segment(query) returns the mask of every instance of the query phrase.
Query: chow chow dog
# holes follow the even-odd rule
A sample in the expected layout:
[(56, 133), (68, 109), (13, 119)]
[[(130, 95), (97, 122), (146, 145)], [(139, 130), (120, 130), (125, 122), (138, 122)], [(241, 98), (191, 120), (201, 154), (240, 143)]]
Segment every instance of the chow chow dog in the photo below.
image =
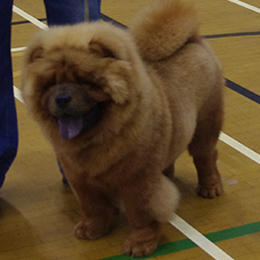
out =
[(178, 205), (179, 196), (176, 188), (172, 181), (174, 162), (183, 151), (187, 149), (193, 158), (198, 174), (197, 195), (207, 198), (214, 198), (222, 193), (221, 178), (216, 166), (217, 154), (216, 145), (221, 130), (223, 114), (223, 88), (224, 82), (219, 62), (208, 43), (199, 34), (197, 20), (193, 9), (178, 1), (162, 0), (147, 7), (137, 15), (129, 29), (123, 29), (109, 23), (99, 22), (60, 27), (54, 27), (36, 34), (29, 44), (25, 55), (22, 76), (22, 91), (24, 100), (31, 115), (39, 124), (44, 134), (53, 146), (65, 175), (83, 210), (85, 216), (75, 227), (76, 238), (93, 240), (100, 238), (108, 232), (113, 217), (118, 211), (118, 205), (122, 204), (132, 229), (130, 234), (123, 246), (123, 250), (126, 255), (137, 257), (145, 256), (153, 253), (157, 246), (160, 235), (161, 224), (169, 219)]

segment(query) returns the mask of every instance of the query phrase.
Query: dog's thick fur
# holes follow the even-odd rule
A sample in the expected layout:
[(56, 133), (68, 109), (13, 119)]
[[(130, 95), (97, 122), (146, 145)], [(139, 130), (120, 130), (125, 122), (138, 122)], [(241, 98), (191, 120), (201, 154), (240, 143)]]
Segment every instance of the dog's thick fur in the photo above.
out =
[(38, 33), (29, 44), (25, 55), (22, 92), (24, 100), (33, 118), (38, 121), (45, 135), (53, 146), (63, 170), (83, 209), (85, 216), (75, 227), (75, 237), (87, 239), (98, 239), (107, 233), (112, 218), (116, 211), (115, 201), (123, 202), (132, 231), (124, 246), (124, 254), (137, 257), (152, 254), (158, 243), (161, 222), (167, 221), (177, 206), (179, 198), (178, 192), (170, 179), (174, 162), (183, 151), (188, 148), (197, 169), (199, 182), (197, 192), (201, 197), (212, 198), (222, 193), (221, 179), (216, 166), (217, 154), (216, 145), (222, 124), (223, 112), (223, 79), (219, 62), (206, 42), (198, 33), (198, 24), (192, 9), (178, 2), (163, 0), (145, 9), (137, 16), (129, 30), (124, 30), (107, 23), (100, 22), (53, 28)]

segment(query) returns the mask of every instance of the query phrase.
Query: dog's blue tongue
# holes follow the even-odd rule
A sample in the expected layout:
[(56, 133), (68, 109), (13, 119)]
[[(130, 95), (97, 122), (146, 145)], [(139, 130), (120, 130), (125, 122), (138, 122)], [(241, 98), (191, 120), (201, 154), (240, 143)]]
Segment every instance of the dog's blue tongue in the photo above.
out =
[(63, 116), (58, 119), (59, 129), (60, 136), (65, 139), (71, 139), (75, 137), (80, 133), (83, 128), (83, 117), (73, 117), (68, 115), (64, 115), (66, 116)]

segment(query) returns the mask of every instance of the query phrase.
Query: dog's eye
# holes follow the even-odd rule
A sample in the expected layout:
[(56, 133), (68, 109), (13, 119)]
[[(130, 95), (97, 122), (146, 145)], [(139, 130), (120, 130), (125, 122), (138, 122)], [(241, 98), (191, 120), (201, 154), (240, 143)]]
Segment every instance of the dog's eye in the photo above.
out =
[(77, 77), (77, 81), (79, 84), (86, 85), (91, 85), (92, 83), (90, 80), (84, 77), (77, 76), (79, 77)]
[(74, 78), (78, 84), (86, 85), (90, 85), (90, 86), (94, 84), (96, 82), (96, 78), (95, 73), (94, 71), (83, 71), (79, 70), (78, 72), (74, 74)]
[(56, 85), (57, 83), (56, 78), (54, 75), (48, 82), (48, 86), (51, 86), (49, 87)]

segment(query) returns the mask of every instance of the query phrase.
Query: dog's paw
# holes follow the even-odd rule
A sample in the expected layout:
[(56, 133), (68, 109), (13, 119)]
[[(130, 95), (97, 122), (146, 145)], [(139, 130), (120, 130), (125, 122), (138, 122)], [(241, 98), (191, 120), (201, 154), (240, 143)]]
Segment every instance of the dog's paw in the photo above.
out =
[(96, 240), (102, 237), (107, 234), (109, 227), (110, 226), (106, 223), (102, 223), (99, 221), (95, 221), (83, 220), (79, 222), (74, 228), (75, 237), (79, 239), (94, 240)]
[(221, 184), (221, 182), (213, 186), (206, 186), (198, 185), (197, 189), (197, 193), (200, 197), (212, 199), (218, 197), (216, 196), (220, 196), (223, 192), (222, 182)]
[(147, 256), (153, 254), (157, 247), (157, 241), (148, 241), (142, 242), (138, 241), (138, 242), (127, 239), (123, 246), (123, 251), (125, 255), (132, 257), (142, 257)]

